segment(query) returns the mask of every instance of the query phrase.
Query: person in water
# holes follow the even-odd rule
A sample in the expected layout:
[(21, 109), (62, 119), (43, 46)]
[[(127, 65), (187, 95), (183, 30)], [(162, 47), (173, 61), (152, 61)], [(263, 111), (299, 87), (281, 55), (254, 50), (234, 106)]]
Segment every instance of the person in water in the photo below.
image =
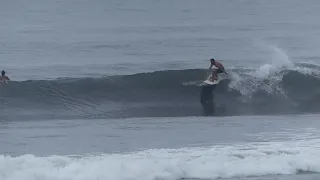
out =
[(6, 73), (3, 69), (1, 73), (0, 80), (1, 82), (5, 82), (10, 81), (9, 77), (4, 74)]
[(225, 70), (224, 66), (222, 65), (223, 64), (213, 58), (211, 58), (210, 61), (211, 65), (210, 65), (209, 69), (212, 69), (213, 65), (214, 66), (218, 68), (217, 70), (213, 70), (212, 73), (212, 78), (213, 80), (217, 80), (218, 78), (218, 74), (223, 73), (227, 74), (227, 72)]

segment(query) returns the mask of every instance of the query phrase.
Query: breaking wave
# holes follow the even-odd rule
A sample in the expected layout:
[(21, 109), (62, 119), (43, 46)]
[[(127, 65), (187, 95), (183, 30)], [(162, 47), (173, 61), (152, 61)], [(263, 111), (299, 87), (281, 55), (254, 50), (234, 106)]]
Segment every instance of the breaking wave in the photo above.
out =
[(219, 145), (208, 147), (198, 147), (175, 149), (153, 149), (144, 151), (121, 154), (107, 154), (80, 156), (60, 156), (38, 157), (31, 155), (25, 155), (16, 157), (0, 155), (0, 178), (4, 180), (32, 180), (36, 179), (49, 180), (65, 180), (104, 179), (123, 180), (127, 179), (152, 180), (156, 179), (167, 180), (190, 179), (210, 179), (225, 178), (258, 177), (272, 175), (289, 175), (302, 173), (307, 174), (320, 172), (320, 162), (315, 160), (320, 154), (318, 148), (319, 140), (304, 140), (302, 141), (286, 142), (250, 143), (235, 145)]
[[(36, 118), (79, 118), (83, 117), (108, 118), (158, 116), (194, 116), (203, 115), (200, 99), (200, 85), (207, 75), (207, 70), (199, 69), (190, 69), (186, 70), (174, 70), (118, 76), (112, 76), (100, 78), (68, 78), (52, 80), (31, 80), (20, 82), (11, 82), (7, 84), (0, 84), (0, 113), (1, 119)], [(313, 64), (302, 63), (298, 64), (291, 64), (283, 66), (265, 65), (257, 69), (245, 69), (241, 68), (229, 70), (229, 76), (221, 76), (222, 80), (214, 91), (214, 100), (218, 109), (219, 115), (243, 115), (301, 113), (316, 112), (320, 111), (320, 67)]]

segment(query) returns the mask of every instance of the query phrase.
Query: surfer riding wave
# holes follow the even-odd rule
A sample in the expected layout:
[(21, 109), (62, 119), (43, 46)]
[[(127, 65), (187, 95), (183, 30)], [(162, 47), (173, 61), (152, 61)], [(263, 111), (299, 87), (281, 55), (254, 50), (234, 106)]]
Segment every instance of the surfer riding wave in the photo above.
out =
[[(212, 58), (210, 60), (211, 66), (210, 64), (209, 70), (212, 70), (211, 74), (205, 82), (204, 80), (204, 86), (201, 87), (200, 99), (205, 115), (213, 115), (215, 112), (215, 104), (213, 101), (214, 98), (213, 91), (218, 83), (219, 83), (218, 76), (218, 74), (223, 73), (227, 74), (223, 65), (218, 61)], [(217, 67), (217, 69), (212, 69), (213, 66)]]
[(217, 67), (217, 69), (213, 69), (212, 74), (212, 81), (217, 80), (218, 80), (218, 74), (223, 73), (228, 74), (225, 70), (225, 69), (221, 62), (218, 61), (213, 58), (212, 59), (211, 57), (210, 62), (211, 63), (209, 69), (212, 69), (213, 66)]

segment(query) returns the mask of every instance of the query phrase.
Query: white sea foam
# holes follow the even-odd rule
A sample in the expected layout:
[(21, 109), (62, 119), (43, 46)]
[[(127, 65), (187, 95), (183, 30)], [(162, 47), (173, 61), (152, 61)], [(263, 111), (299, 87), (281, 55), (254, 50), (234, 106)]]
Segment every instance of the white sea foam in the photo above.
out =
[(270, 75), (278, 73), (282, 70), (284, 69), (288, 69), (292, 67), (293, 67), (293, 65), (292, 61), (290, 61), (289, 57), (283, 50), (278, 47), (274, 46), (268, 46), (268, 47), (270, 50), (270, 55), (271, 53), (270, 59), (270, 63), (263, 64), (260, 68), (259, 67), (255, 73), (254, 71), (254, 76), (262, 79), (264, 78), (268, 78)]
[(210, 147), (173, 149), (156, 149), (124, 154), (105, 154), (79, 157), (63, 156), (38, 157), (31, 155), (25, 155), (17, 157), (4, 156), (0, 156), (0, 179), (5, 180), (92, 180), (136, 180), (147, 180), (162, 179), (169, 180), (185, 178), (197, 178), (201, 179), (210, 178), (223, 178), (238, 177), (257, 176), (277, 174), (295, 174), (301, 172), (320, 172), (320, 162), (317, 158), (320, 156), (319, 145), (319, 140), (310, 140), (306, 141), (280, 142), (231, 145), (222, 145)]
[(229, 86), (231, 89), (235, 89), (239, 91), (243, 95), (250, 98), (255, 92), (259, 91), (263, 91), (267, 93), (279, 93), (285, 96), (285, 94), (281, 87), (279, 87), (279, 83), (283, 80), (284, 75), (290, 71), (295, 71), (302, 74), (309, 75), (320, 78), (320, 73), (319, 69), (315, 68), (307, 67), (301, 67), (293, 63), (290, 59), (286, 52), (280, 48), (275, 46), (267, 46), (268, 52), (269, 50), (270, 57), (268, 57), (268, 63), (262, 64), (258, 69), (249, 71), (241, 75), (237, 74), (232, 74), (232, 80)]

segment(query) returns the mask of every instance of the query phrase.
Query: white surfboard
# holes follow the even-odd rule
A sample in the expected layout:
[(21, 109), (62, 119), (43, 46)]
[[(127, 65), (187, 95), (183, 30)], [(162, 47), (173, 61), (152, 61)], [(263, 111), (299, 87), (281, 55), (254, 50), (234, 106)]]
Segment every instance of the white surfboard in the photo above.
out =
[(212, 78), (211, 79), (212, 75), (208, 75), (210, 76), (203, 82), (206, 84), (210, 85), (214, 85), (219, 83), (219, 80), (215, 80), (213, 81), (211, 80)]
[(204, 83), (210, 85), (214, 85), (219, 83), (219, 80), (212, 81), (210, 80), (205, 80)]

